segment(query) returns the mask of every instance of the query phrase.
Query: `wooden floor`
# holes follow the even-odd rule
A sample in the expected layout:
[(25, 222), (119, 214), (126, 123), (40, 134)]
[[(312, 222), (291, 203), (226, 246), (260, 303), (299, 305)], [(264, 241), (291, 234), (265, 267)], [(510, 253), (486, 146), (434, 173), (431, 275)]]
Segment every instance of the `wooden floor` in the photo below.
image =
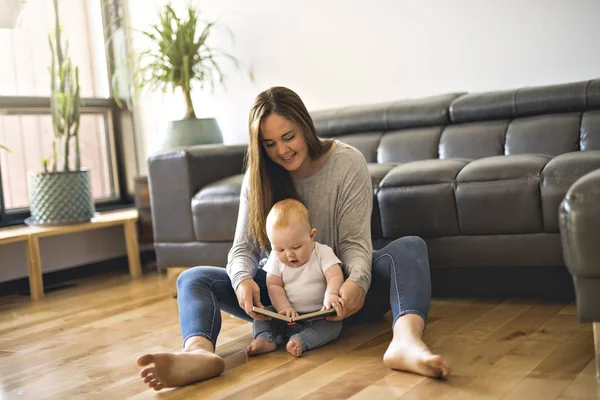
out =
[(434, 300), (425, 339), (433, 350), (447, 356), (455, 370), (448, 380), (443, 381), (392, 371), (383, 366), (381, 358), (390, 338), (389, 319), (373, 325), (345, 330), (338, 341), (297, 359), (281, 350), (247, 360), (242, 349), (251, 339), (251, 324), (225, 315), (223, 329), (218, 345), (218, 353), (227, 359), (227, 370), (220, 378), (190, 386), (157, 393), (147, 389), (138, 377), (135, 357), (143, 352), (175, 351), (181, 346), (176, 301), (170, 298), (166, 276), (154, 273), (134, 282), (124, 273), (77, 281), (76, 287), (48, 293), (44, 299), (34, 304), (25, 296), (0, 296), (0, 399), (106, 399), (115, 400), (135, 398), (188, 399), (300, 399), (486, 399), (597, 399), (599, 394), (594, 370), (592, 330), (590, 325), (578, 324), (573, 304), (539, 303), (530, 301)]

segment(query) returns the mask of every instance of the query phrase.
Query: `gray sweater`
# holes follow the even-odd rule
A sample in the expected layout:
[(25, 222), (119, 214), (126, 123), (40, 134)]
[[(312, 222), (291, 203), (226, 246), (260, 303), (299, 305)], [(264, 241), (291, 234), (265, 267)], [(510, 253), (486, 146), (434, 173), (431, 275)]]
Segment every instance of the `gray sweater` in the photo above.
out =
[[(344, 272), (348, 279), (355, 282), (367, 292), (371, 281), (372, 246), (371, 239), (372, 185), (365, 159), (359, 151), (353, 147), (336, 141), (336, 147), (321, 169), (308, 178), (294, 178), (293, 182), (302, 201), (310, 212), (313, 227), (317, 229), (316, 241), (331, 247), (343, 263)], [(227, 272), (235, 289), (242, 280), (255, 277), (261, 252), (256, 240), (249, 236), (247, 227), (248, 209), (248, 178), (246, 174), (242, 187), (239, 212), (234, 242), (228, 256)]]

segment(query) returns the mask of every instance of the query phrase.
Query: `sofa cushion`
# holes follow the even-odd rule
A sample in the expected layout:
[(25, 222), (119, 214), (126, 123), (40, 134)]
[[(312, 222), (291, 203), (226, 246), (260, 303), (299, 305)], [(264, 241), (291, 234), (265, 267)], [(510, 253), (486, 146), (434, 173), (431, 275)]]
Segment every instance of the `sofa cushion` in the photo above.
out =
[(597, 79), (588, 81), (587, 90), (587, 106), (592, 109), (596, 109), (596, 108), (600, 107), (600, 79)]
[(360, 151), (365, 158), (368, 163), (375, 163), (377, 160), (377, 148), (382, 134), (379, 132), (375, 132), (373, 133), (362, 133), (358, 134), (346, 135), (336, 137), (336, 139), (354, 147)]
[(542, 155), (514, 155), (490, 157), (473, 161), (460, 171), (456, 180), (456, 202), (460, 232), (467, 235), (506, 234), (535, 233), (543, 232), (542, 216), (540, 204), (540, 173), (550, 158)]
[(387, 111), (387, 130), (393, 130), (426, 126), (444, 125), (449, 122), (449, 114), (448, 110), (451, 103), (458, 97), (465, 93), (449, 93), (447, 94), (439, 95), (418, 99), (409, 99), (391, 103)]
[(568, 114), (557, 114), (515, 119), (510, 124), (506, 135), (505, 154), (509, 155), (514, 154), (543, 154), (553, 156), (565, 153), (579, 150), (580, 129), (581, 113), (572, 113)]
[(516, 90), (508, 90), (506, 91), (497, 91), (481, 93), (469, 93), (459, 97), (452, 102), (449, 109), (450, 120), (454, 123), (459, 123), (479, 121), (487, 121), (497, 119), (505, 119), (512, 118), (516, 115), (515, 104), (515, 94)]
[(541, 176), (541, 191), (544, 227), (545, 231), (555, 233), (559, 232), (558, 221), (558, 210), (561, 203), (572, 184), (584, 175), (590, 172), (600, 168), (600, 151), (579, 151), (571, 153), (563, 154), (551, 159), (542, 171)]
[(539, 87), (525, 87), (516, 91), (515, 100), (515, 108), (518, 116), (536, 115), (554, 113), (563, 113), (577, 111), (583, 111), (586, 107), (586, 100), (588, 82), (578, 82), (543, 86)]
[(442, 133), (439, 148), (439, 156), (441, 159), (454, 158), (459, 158), (476, 159), (504, 154), (504, 148), (505, 136), (508, 125), (508, 121), (492, 121), (486, 122), (467, 123), (448, 126)]
[(583, 114), (581, 123), (580, 144), (580, 148), (582, 151), (589, 150), (600, 150), (600, 111), (590, 111)]
[(330, 137), (361, 132), (377, 132), (436, 125), (444, 125), (449, 122), (448, 109), (451, 102), (464, 93), (451, 93), (424, 98), (409, 99), (393, 102), (356, 106), (334, 109), (316, 111), (310, 112), (316, 129), (319, 136)]
[(417, 235), (425, 237), (451, 236), (459, 234), (458, 228), (456, 210), (454, 199), (454, 180), (459, 171), (467, 164), (468, 160), (451, 159), (441, 160), (436, 160), (417, 161), (400, 165), (391, 170), (382, 181), (377, 196), (381, 217), (382, 232), (384, 238), (395, 238), (410, 235)]
[(229, 241), (233, 240), (235, 232), (239, 206), (239, 200), (243, 178), (244, 174), (239, 174), (219, 180), (208, 185), (201, 189), (193, 198), (191, 203), (195, 236), (198, 241), (212, 242)]
[(438, 159), (438, 149), (442, 127), (428, 127), (426, 128), (417, 128), (386, 132), (381, 138), (377, 154), (377, 162), (382, 163), (402, 163), (420, 160), (434, 159)]

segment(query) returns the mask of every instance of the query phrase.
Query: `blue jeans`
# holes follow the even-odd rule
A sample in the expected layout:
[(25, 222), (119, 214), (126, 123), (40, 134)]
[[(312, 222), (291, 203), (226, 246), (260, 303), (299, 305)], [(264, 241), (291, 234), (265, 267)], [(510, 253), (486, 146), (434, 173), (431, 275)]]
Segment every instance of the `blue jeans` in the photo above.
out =
[[(426, 320), (431, 298), (431, 283), (427, 248), (425, 242), (419, 237), (411, 236), (397, 239), (383, 248), (373, 253), (372, 264), (372, 281), (362, 309), (344, 321), (344, 325), (357, 324), (379, 320), (391, 308), (393, 315), (393, 324), (400, 317), (406, 314), (416, 314)], [(200, 336), (210, 340), (214, 346), (221, 328), (221, 310), (250, 322), (254, 321), (238, 305), (237, 298), (225, 269), (218, 267), (194, 267), (183, 272), (177, 280), (180, 327), (184, 341), (193, 336)], [(266, 274), (260, 267), (254, 279), (260, 288), (262, 305), (271, 305), (266, 286)]]

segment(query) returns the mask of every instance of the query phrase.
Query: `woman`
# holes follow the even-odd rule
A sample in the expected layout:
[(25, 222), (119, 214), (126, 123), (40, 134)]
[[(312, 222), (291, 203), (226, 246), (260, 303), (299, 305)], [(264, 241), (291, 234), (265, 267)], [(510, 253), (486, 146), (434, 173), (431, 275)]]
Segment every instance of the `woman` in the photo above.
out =
[(156, 390), (183, 385), (217, 376), (224, 370), (224, 361), (213, 352), (221, 326), (220, 310), (248, 320), (264, 318), (252, 311), (252, 306), (263, 307), (270, 304), (260, 258), (261, 250), (269, 250), (265, 224), (266, 216), (272, 205), (283, 198), (301, 199), (311, 213), (317, 233), (317, 240), (332, 247), (343, 263), (346, 279), (340, 290), (340, 296), (344, 301), (343, 314), (334, 318), (348, 324), (370, 322), (379, 319), (391, 308), (393, 313), (393, 338), (382, 360), (389, 368), (442, 378), (451, 372), (442, 356), (432, 354), (422, 340), (431, 294), (427, 249), (423, 240), (416, 237), (401, 238), (373, 253), (371, 244), (370, 219), (372, 208), (372, 186), (365, 160), (355, 148), (336, 141), (323, 141), (318, 138), (311, 118), (299, 96), (288, 88), (274, 87), (259, 94), (252, 107), (249, 122), (250, 140), (247, 156), (247, 171), (243, 184), (234, 243), (229, 253), (227, 268), (197, 267), (184, 271), (178, 279), (178, 301), (184, 348), (181, 353), (146, 354), (138, 358), (138, 365), (146, 367), (140, 373), (145, 383)]

